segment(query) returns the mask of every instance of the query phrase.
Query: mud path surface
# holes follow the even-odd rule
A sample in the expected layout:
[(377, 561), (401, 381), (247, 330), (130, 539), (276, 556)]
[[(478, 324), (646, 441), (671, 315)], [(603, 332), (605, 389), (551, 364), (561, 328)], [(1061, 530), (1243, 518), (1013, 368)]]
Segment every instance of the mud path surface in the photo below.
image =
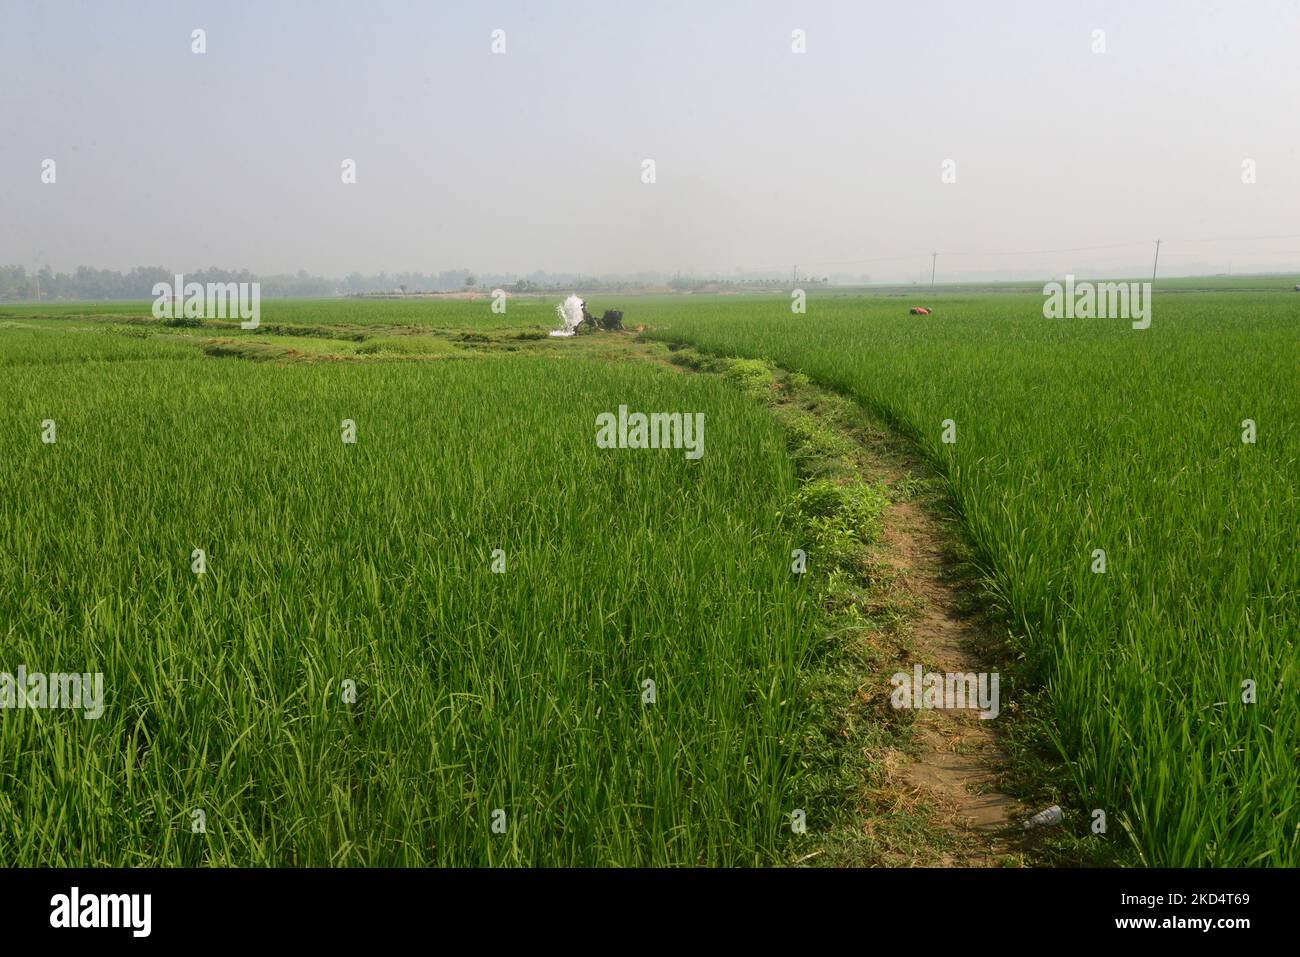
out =
[[(981, 719), (976, 710), (918, 710), (913, 737), (918, 750), (902, 774), (906, 785), (935, 810), (936, 823), (957, 834), (959, 851), (950, 852), (939, 863), (957, 865), (987, 865), (1017, 862), (1023, 841), (1019, 822), (1030, 814), (1016, 799), (998, 790), (997, 782), (1006, 761), (990, 721)], [(893, 503), (887, 512), (880, 559), (891, 568), (900, 587), (917, 600), (917, 616), (905, 627), (912, 654), (925, 670), (942, 673), (996, 673), (996, 662), (983, 660), (979, 650), (989, 637), (969, 608), (971, 597), (963, 592), (942, 522), (924, 505), (905, 500)]]

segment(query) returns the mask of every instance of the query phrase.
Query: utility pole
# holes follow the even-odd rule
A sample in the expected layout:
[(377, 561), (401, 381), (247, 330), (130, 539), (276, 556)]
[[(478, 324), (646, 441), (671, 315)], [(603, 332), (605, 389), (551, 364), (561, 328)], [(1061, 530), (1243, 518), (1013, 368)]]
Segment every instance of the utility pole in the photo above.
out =
[(1161, 241), (1162, 240), (1156, 239), (1155, 258), (1153, 265), (1152, 284), (1154, 285), (1156, 278), (1156, 271), (1158, 263), (1158, 258)]
[(935, 269), (937, 258), (937, 251), (932, 253), (932, 269), (930, 285), (933, 289), (935, 280)]
[(792, 267), (792, 285), (796, 287), (798, 283), (797, 276), (797, 264)]

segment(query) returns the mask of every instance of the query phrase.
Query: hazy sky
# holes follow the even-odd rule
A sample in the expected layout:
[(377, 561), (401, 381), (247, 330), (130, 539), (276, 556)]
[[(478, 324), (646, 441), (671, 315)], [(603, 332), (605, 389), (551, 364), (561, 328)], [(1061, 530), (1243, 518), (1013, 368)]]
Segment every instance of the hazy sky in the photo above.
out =
[[(1300, 2), (1042, 2), (628, 2), (195, 2), (0, 0), (0, 263), (118, 268), (149, 264), (331, 274), (468, 267), (481, 272), (729, 271), (762, 267), (912, 280), (939, 250), (939, 279), (994, 271), (1013, 276), (1150, 266), (1151, 247), (1013, 256), (983, 255), (1150, 240), (1293, 237), (1259, 242), (1169, 243), (1161, 252), (1162, 270), (1300, 268)], [(192, 29), (206, 29), (207, 53), (191, 53)], [(356, 160), (357, 184), (341, 183), (341, 162)], [(57, 183), (41, 183), (41, 162), (56, 160)], [(492, 54), (492, 30), (505, 30), (506, 53)], [(806, 54), (792, 53), (793, 30), (806, 30)], [(642, 183), (642, 160), (655, 160), (657, 182)], [(940, 181), (946, 159), (955, 161), (956, 183)], [(1256, 183), (1241, 182), (1246, 159), (1256, 162)], [(1105, 53), (1093, 53), (1096, 29), (1105, 30)]]

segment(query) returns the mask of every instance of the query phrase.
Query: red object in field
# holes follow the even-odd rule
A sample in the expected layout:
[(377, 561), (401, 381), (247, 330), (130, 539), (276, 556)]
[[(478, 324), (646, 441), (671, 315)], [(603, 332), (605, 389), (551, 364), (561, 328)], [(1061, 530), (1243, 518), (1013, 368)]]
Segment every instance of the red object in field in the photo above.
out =
[(931, 310), (924, 307), (913, 307), (909, 310), (911, 315), (931, 315)]

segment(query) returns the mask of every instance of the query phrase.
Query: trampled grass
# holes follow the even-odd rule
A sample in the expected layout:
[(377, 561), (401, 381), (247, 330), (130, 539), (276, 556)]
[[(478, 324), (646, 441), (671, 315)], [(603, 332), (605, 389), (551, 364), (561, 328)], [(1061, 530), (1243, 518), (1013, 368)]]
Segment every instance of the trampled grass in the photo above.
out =
[[(1300, 538), (1300, 389), (1296, 389), (1300, 312), (1294, 293), (1157, 293), (1152, 326), (1135, 331), (1126, 320), (1046, 320), (1039, 295), (915, 296), (937, 307), (933, 318), (909, 317), (906, 298), (813, 298), (805, 315), (792, 314), (788, 299), (646, 304), (635, 320), (654, 324), (656, 335), (727, 355), (762, 357), (803, 372), (886, 413), (938, 463), (984, 564), (987, 580), (1018, 635), (1030, 676), (1046, 687), (1051, 708), (1045, 729), (1069, 761), (1076, 790), (1066, 800), (1083, 817), (1100, 808), (1144, 861), (1154, 865), (1292, 865), (1300, 863), (1300, 571), (1296, 545)], [(942, 443), (943, 421), (956, 423), (956, 444)], [(1256, 422), (1256, 442), (1242, 442), (1246, 419)], [(1093, 573), (1097, 549), (1105, 550), (1106, 572)]]
[[(106, 709), (97, 721), (73, 711), (6, 711), (0, 718), (0, 860), (16, 865), (261, 864), (757, 864), (781, 861), (802, 780), (800, 686), (809, 603), (787, 567), (792, 535), (777, 516), (794, 483), (778, 429), (760, 408), (720, 381), (654, 369), (512, 357), (453, 363), (262, 364), (229, 359), (52, 365), (34, 359), (32, 331), (0, 329), (0, 349), (32, 360), (13, 364), (0, 387), (6, 486), (0, 518), (0, 671), (103, 672)], [(597, 450), (594, 415), (619, 407), (705, 413), (707, 455), (689, 462), (681, 450)], [(355, 420), (357, 444), (342, 443), (341, 420)], [(40, 442), (42, 420), (56, 420), (56, 443)], [(206, 573), (191, 571), (195, 548), (206, 551)], [(504, 550), (506, 573), (490, 571), (495, 548)], [(656, 703), (643, 703), (647, 679), (655, 682)]]

